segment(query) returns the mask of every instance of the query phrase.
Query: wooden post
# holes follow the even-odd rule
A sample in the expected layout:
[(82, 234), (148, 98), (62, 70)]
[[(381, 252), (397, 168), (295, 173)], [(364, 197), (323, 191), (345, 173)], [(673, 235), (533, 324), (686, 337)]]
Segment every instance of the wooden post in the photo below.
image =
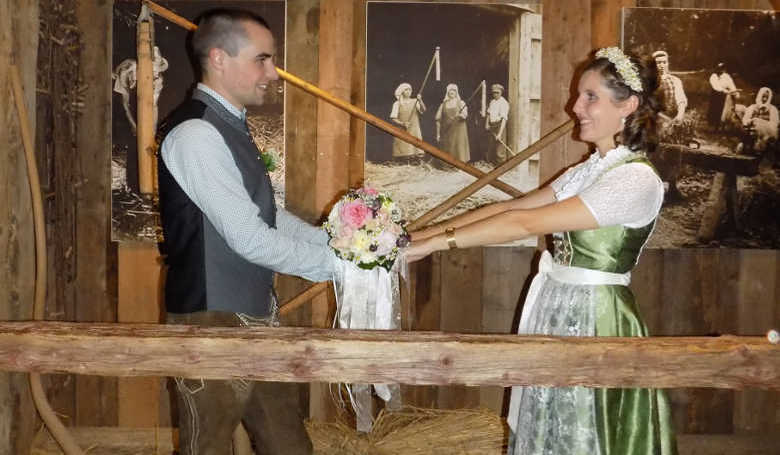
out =
[[(349, 163), (350, 127), (350, 114), (323, 101), (318, 101), (317, 116), (317, 141), (316, 184), (313, 189), (316, 199), (316, 210), (322, 213), (329, 209), (335, 198), (348, 189), (349, 172), (345, 163)], [(320, 0), (319, 69), (319, 86), (341, 99), (350, 100), (351, 92), (351, 71), (344, 71), (352, 66), (353, 5), (351, 0)]]
[[(591, 49), (590, 10), (591, 0), (545, 0), (542, 21), (542, 69), (543, 79), (542, 84), (541, 133), (545, 134), (554, 128), (570, 119), (565, 107), (572, 97), (572, 81), (576, 66), (584, 61)], [(576, 141), (570, 136), (564, 136), (551, 145), (549, 150), (541, 156), (539, 164), (539, 182), (545, 182), (565, 168), (579, 161), (587, 151), (587, 145)]]
[(591, 45), (595, 49), (612, 46), (618, 46), (620, 43), (621, 17), (621, 8), (636, 6), (636, 0), (591, 0)]
[[(118, 244), (118, 290), (117, 321), (124, 323), (159, 323), (161, 311), (161, 265), (156, 245), (149, 243), (137, 243), (127, 242)], [(160, 424), (159, 414), (161, 382), (160, 377), (142, 377), (128, 378), (118, 378), (117, 388), (118, 400), (118, 425), (129, 427), (153, 427)]]
[[(0, 269), (0, 320), (22, 320), (30, 318), (33, 310), (35, 270), (34, 240), (30, 189), (20, 127), (20, 118), (14, 105), (15, 101), (10, 80), (12, 63), (19, 68), (25, 89), (23, 103), (27, 108), (29, 125), (34, 132), (36, 105), (36, 62), (38, 54), (39, 14), (38, 0), (0, 0), (0, 93), (2, 97), (0, 104), (0, 209), (0, 256), (4, 261)], [(0, 453), (25, 453), (29, 448), (30, 440), (40, 423), (30, 396), (27, 375), (1, 372), (0, 377), (0, 425)]]
[(153, 88), (153, 50), (152, 33), (153, 23), (148, 9), (144, 4), (137, 28), (137, 145), (139, 189), (142, 194), (151, 195), (154, 191), (154, 180), (155, 168), (153, 150), (154, 146), (156, 121)]

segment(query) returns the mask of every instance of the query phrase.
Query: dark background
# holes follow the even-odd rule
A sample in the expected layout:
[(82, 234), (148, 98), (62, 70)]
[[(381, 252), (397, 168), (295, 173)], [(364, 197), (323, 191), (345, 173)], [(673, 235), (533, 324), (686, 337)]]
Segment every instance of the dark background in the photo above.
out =
[[(466, 101), (482, 80), (486, 80), (488, 91), (491, 83), (499, 83), (507, 88), (510, 27), (520, 10), (504, 6), (505, 12), (495, 5), (488, 8), (479, 5), (369, 2), (367, 6), (367, 68), (366, 97), (367, 111), (388, 121), (394, 99), (394, 91), (401, 82), (411, 83), (414, 96), (418, 93), (437, 45), (440, 47), (441, 81), (435, 81), (435, 67), (431, 72), (422, 94), (427, 110), (421, 117), (422, 140), (435, 145), (435, 113), (444, 98), (446, 85), (453, 82), (457, 85), (462, 99)], [(479, 115), (481, 95), (477, 93), (468, 105), (468, 129), (472, 160), (484, 159), (483, 146), (486, 142), (483, 117)], [(367, 128), (366, 159), (375, 162), (391, 160), (393, 137), (375, 128)]]

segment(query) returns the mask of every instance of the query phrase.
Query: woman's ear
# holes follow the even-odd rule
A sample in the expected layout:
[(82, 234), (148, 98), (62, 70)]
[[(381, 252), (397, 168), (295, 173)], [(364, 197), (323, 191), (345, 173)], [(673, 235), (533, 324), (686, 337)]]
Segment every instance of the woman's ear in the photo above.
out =
[(625, 100), (620, 108), (622, 117), (626, 117), (636, 111), (639, 105), (639, 101), (637, 95), (632, 95), (626, 100)]

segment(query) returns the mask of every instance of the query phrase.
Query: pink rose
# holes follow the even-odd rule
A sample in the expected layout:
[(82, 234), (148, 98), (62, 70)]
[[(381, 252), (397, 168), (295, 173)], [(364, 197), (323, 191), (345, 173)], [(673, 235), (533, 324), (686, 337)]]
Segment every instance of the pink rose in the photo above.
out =
[(365, 220), (371, 213), (370, 209), (364, 204), (362, 200), (356, 200), (342, 205), (340, 212), (340, 216), (344, 223), (354, 228), (359, 228), (364, 224)]
[(369, 187), (365, 187), (364, 186), (363, 191), (366, 195), (373, 196), (379, 195), (378, 194), (378, 192), (373, 188)]

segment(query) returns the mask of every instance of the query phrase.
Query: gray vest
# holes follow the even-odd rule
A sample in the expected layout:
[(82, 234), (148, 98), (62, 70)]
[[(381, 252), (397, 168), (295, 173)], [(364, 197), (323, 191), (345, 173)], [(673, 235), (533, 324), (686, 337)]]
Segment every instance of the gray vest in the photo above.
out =
[[(167, 312), (188, 313), (198, 311), (219, 311), (238, 312), (260, 317), (268, 316), (270, 312), (273, 271), (247, 261), (230, 248), (211, 223), (173, 179), (161, 158), (159, 164), (160, 209), (164, 240), (160, 247), (168, 265), (165, 294)], [(174, 127), (185, 120), (199, 118), (209, 122), (217, 129), (227, 144), (242, 177), (242, 182), (252, 200), (258, 207), (260, 216), (271, 228), (275, 227), (276, 211), (271, 182), (264, 164), (245, 123), (232, 114), (214, 98), (197, 89), (192, 98), (173, 113), (159, 131), (162, 138)]]

